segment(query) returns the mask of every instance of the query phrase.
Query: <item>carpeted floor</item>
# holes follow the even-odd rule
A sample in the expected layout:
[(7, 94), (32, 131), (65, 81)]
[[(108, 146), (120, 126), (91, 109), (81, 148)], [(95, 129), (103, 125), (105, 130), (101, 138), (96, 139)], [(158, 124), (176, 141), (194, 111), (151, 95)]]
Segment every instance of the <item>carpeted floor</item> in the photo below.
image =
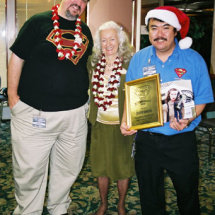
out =
[[(70, 196), (72, 197), (73, 201), (70, 208), (73, 212), (73, 215), (89, 215), (94, 213), (99, 204), (99, 194), (96, 179), (91, 174), (91, 170), (89, 160), (89, 150), (90, 142), (88, 137), (88, 148), (84, 165), (80, 175), (71, 190)], [(10, 127), (9, 122), (1, 124), (0, 131), (0, 215), (10, 215), (15, 207), (16, 203), (14, 196), (13, 180), (12, 173), (11, 147), (10, 140)], [(200, 184), (199, 188), (200, 200), (202, 215), (211, 215), (215, 214), (215, 156), (211, 162), (208, 162), (208, 136), (197, 131), (198, 149), (200, 161)], [(134, 176), (131, 181), (130, 187), (126, 199), (126, 207), (129, 215), (134, 214), (141, 215), (138, 190), (136, 177)], [(166, 177), (166, 194), (167, 210), (169, 215), (179, 215), (177, 208), (175, 192), (172, 185), (171, 181), (167, 175)], [(116, 182), (112, 182), (110, 186), (109, 199), (109, 209), (107, 214), (117, 214), (116, 206), (118, 197), (116, 185)], [(47, 215), (48, 213), (45, 207), (44, 209), (43, 215)], [(213, 147), (213, 156), (215, 150)]]

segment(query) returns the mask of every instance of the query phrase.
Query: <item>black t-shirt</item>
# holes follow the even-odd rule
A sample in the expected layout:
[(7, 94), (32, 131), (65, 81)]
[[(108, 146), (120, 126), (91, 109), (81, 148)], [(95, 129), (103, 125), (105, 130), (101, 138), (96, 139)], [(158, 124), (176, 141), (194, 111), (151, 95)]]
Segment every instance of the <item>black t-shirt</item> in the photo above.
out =
[[(51, 11), (47, 11), (33, 16), (24, 24), (20, 31), (16, 40), (10, 49), (19, 57), (25, 60), (21, 75), (18, 89), (18, 93), (22, 101), (31, 106), (39, 110), (48, 111), (60, 111), (74, 109), (79, 107), (86, 103), (88, 99), (88, 94), (89, 80), (86, 65), (88, 57), (92, 52), (93, 41), (91, 33), (87, 25), (82, 22), (82, 43), (81, 48), (77, 49), (78, 53), (73, 60), (68, 59), (60, 60), (59, 61), (54, 42), (53, 24)], [(70, 21), (60, 17), (59, 22), (63, 40), (63, 48), (72, 48), (74, 40), (75, 21)]]

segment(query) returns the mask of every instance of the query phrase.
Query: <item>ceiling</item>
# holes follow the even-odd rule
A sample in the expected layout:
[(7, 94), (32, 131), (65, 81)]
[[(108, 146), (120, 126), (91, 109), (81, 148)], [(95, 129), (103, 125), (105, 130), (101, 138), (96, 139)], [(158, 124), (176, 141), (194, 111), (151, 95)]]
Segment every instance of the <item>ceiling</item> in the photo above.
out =
[(214, 5), (215, 0), (164, 0), (164, 5), (174, 6), (181, 9), (182, 10), (187, 13), (197, 14), (201, 13), (203, 15), (213, 15)]

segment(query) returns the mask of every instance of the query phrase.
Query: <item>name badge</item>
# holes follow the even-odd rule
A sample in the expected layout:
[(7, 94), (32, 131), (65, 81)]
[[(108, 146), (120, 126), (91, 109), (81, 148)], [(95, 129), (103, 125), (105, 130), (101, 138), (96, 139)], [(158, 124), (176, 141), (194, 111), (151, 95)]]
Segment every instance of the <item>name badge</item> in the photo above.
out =
[(156, 69), (155, 65), (151, 65), (153, 66), (143, 67), (143, 76), (145, 77), (156, 74)]
[(44, 117), (38, 116), (33, 116), (33, 124), (32, 122), (33, 127), (44, 128), (46, 128), (46, 119)]

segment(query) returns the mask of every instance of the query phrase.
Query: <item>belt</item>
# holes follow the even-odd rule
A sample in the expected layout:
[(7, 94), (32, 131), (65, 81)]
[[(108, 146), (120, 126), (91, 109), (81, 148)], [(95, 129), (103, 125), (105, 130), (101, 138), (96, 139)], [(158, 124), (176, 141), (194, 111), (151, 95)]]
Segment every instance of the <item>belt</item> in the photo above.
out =
[(152, 136), (166, 136), (164, 134), (151, 132), (146, 132), (148, 133)]

